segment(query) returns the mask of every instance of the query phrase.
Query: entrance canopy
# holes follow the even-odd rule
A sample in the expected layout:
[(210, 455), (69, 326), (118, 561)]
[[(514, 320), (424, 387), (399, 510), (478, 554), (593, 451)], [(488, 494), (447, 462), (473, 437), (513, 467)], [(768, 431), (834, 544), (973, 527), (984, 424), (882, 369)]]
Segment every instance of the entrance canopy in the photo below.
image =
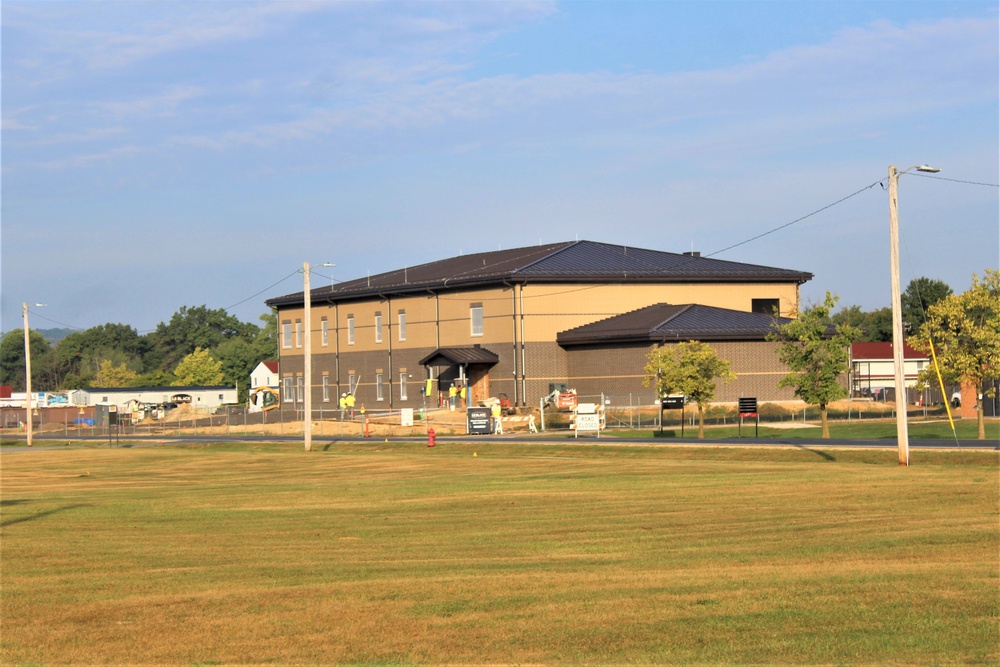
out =
[(481, 364), (491, 366), (499, 362), (499, 357), (494, 353), (478, 346), (472, 347), (445, 347), (439, 348), (419, 361), (421, 366), (439, 367), (464, 366)]

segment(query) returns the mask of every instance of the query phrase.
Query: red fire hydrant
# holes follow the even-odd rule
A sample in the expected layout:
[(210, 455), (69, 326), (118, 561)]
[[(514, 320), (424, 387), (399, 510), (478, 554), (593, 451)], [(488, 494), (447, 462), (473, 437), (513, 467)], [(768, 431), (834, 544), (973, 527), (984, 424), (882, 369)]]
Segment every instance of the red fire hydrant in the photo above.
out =
[(429, 428), (427, 434), (428, 432), (428, 447), (434, 447), (435, 445), (436, 434), (434, 428)]

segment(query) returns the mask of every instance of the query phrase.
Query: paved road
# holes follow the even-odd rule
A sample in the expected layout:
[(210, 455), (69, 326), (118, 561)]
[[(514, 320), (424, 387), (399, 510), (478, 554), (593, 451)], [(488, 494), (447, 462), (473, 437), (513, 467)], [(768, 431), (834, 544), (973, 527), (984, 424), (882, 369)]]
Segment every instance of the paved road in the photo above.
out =
[[(761, 446), (776, 447), (864, 448), (897, 449), (896, 439), (851, 440), (811, 438), (756, 438), (748, 437), (736, 439), (658, 438), (622, 438), (613, 436), (588, 436), (577, 438), (564, 436), (530, 435), (519, 433), (501, 436), (489, 435), (437, 436), (436, 441), (440, 445), (452, 442), (508, 442), (550, 444), (579, 444), (665, 446), (703, 446), (757, 447)], [(146, 436), (130, 436), (114, 442), (116, 446), (143, 447), (184, 443), (239, 442), (302, 442), (302, 436), (195, 436), (178, 437)], [(910, 449), (950, 449), (1000, 451), (1000, 442), (993, 440), (967, 440), (917, 439), (910, 438)], [(66, 449), (65, 443), (109, 444), (108, 436), (81, 436), (67, 437), (63, 435), (35, 434), (33, 450), (42, 450), (55, 448)], [(383, 440), (384, 436), (372, 438), (313, 436), (313, 449), (320, 449), (326, 445), (341, 442), (371, 442)], [(390, 437), (391, 442), (427, 443), (426, 437)], [(27, 446), (3, 446), (2, 452), (31, 451)]]

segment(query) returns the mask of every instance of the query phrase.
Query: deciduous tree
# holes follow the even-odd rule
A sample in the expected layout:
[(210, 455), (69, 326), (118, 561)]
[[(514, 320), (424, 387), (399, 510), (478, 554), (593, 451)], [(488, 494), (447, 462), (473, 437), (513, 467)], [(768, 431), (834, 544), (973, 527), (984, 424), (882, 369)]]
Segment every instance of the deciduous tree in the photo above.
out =
[(954, 294), (951, 288), (946, 282), (925, 277), (920, 277), (910, 281), (905, 291), (901, 296), (901, 308), (902, 318), (908, 332), (916, 333), (926, 320), (928, 310), (932, 306), (943, 299)]
[(111, 360), (106, 359), (101, 362), (98, 372), (95, 377), (95, 382), (98, 387), (114, 388), (130, 386), (137, 376), (135, 372), (131, 370), (123, 363), (116, 367)]
[(221, 362), (214, 360), (209, 351), (199, 347), (183, 359), (174, 370), (177, 386), (212, 386), (221, 384), (224, 379)]
[[(976, 386), (978, 431), (978, 439), (985, 439), (985, 430), (981, 391), (992, 397), (994, 390), (992, 386), (984, 389), (985, 381), (1000, 377), (1000, 272), (987, 269), (982, 280), (973, 274), (970, 290), (957, 295), (949, 295), (928, 308), (927, 318), (916, 337), (912, 337), (909, 342), (916, 348), (929, 353), (931, 340), (945, 381), (968, 383)], [(934, 370), (927, 368), (922, 372), (921, 381), (926, 382), (931, 379)]]
[(648, 355), (643, 386), (655, 386), (661, 396), (672, 394), (684, 394), (688, 400), (697, 404), (699, 421), (698, 438), (704, 438), (704, 411), (716, 395), (716, 381), (729, 382), (737, 376), (730, 370), (730, 362), (720, 358), (713, 347), (697, 340), (653, 349)]
[[(15, 391), (25, 391), (25, 368), (24, 329), (11, 330), (0, 341), (0, 384), (10, 385)], [(29, 333), (32, 367), (32, 379), (33, 389), (44, 390), (48, 388), (39, 382), (47, 373), (50, 366), (49, 360), (51, 349), (49, 341), (38, 331), (31, 329)]]
[(830, 314), (839, 299), (827, 292), (824, 302), (808, 308), (792, 321), (777, 327), (777, 331), (768, 335), (768, 340), (779, 341), (778, 356), (791, 372), (780, 380), (777, 386), (794, 388), (796, 395), (808, 404), (818, 405), (820, 412), (823, 438), (830, 438), (827, 409), (830, 402), (848, 396), (848, 391), (840, 384), (840, 376), (849, 370), (850, 345), (861, 336), (860, 330), (850, 324), (830, 325)]

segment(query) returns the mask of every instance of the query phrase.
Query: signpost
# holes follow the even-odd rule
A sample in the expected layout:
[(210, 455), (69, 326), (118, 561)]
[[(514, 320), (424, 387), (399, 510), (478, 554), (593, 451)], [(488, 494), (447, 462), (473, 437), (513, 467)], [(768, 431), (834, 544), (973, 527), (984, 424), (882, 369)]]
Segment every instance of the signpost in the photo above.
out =
[(759, 427), (759, 417), (756, 397), (742, 397), (738, 399), (738, 405), (740, 421), (738, 432), (739, 437), (742, 437), (741, 433), (742, 423), (745, 418), (755, 418), (755, 438), (758, 437)]
[(579, 403), (576, 408), (574, 416), (574, 421), (575, 437), (577, 437), (581, 431), (596, 432), (598, 437), (600, 437), (600, 432), (603, 427), (603, 404), (601, 407), (591, 403)]
[(661, 402), (660, 431), (662, 437), (663, 431), (663, 417), (662, 412), (665, 410), (672, 410), (679, 409), (682, 411), (681, 416), (681, 437), (684, 437), (684, 409), (686, 398), (684, 395), (675, 394), (662, 397)]

